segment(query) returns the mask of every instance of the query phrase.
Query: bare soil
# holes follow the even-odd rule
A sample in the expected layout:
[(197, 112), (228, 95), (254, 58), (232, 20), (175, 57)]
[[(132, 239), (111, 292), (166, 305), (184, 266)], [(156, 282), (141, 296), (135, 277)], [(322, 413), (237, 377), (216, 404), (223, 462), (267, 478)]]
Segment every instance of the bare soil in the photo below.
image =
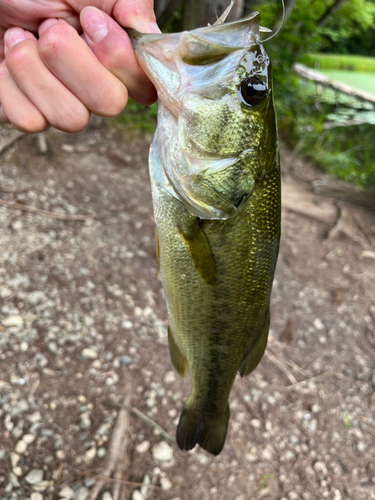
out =
[[(39, 155), (34, 136), (24, 138), (0, 155), (0, 199), (17, 206), (0, 206), (0, 460), (0, 499), (59, 499), (64, 491), (78, 500), (86, 499), (106, 465), (113, 430), (118, 414), (118, 406), (127, 394), (132, 404), (173, 436), (181, 407), (190, 383), (173, 372), (169, 357), (166, 334), (166, 307), (155, 267), (154, 228), (147, 160), (150, 138), (109, 128), (104, 121), (74, 136), (48, 131), (48, 155)], [(116, 499), (116, 484), (122, 486), (118, 499), (212, 499), (375, 500), (375, 212), (309, 192), (311, 183), (325, 176), (305, 161), (282, 148), (284, 200), (281, 247), (272, 297), (270, 340), (263, 360), (252, 376), (236, 380), (230, 397), (231, 417), (225, 448), (216, 458), (198, 448), (186, 454), (172, 442), (173, 456), (156, 459), (154, 445), (164, 440), (155, 429), (131, 413), (123, 459), (106, 483), (99, 498)], [(23, 210), (27, 206), (54, 213), (89, 216), (84, 220), (65, 220)], [(33, 485), (27, 480), (29, 471), (42, 469), (43, 479)], [(0, 138), (9, 136), (9, 128), (2, 128)]]

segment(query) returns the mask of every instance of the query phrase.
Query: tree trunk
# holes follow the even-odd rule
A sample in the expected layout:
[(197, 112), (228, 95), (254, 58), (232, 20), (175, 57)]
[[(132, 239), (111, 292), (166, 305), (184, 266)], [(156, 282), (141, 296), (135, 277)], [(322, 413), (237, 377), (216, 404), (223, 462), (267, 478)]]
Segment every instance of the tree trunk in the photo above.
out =
[(333, 4), (328, 8), (317, 22), (317, 26), (320, 27), (322, 26), (328, 21), (329, 17), (330, 17), (336, 13), (336, 11), (340, 9), (344, 3), (345, 3), (349, 0), (335, 0)]

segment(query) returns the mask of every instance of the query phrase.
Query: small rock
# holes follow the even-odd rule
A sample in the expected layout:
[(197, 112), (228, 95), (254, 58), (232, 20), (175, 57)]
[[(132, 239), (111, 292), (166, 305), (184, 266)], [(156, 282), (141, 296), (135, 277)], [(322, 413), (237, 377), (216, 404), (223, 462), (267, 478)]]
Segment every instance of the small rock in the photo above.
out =
[(19, 466), (14, 466), (12, 470), (14, 474), (18, 477), (22, 476), (22, 468)]
[(85, 430), (90, 429), (92, 424), (89, 416), (87, 413), (84, 413), (80, 414), (80, 419), (79, 424), (81, 429)]
[(133, 328), (133, 322), (126, 320), (122, 322), (121, 325), (124, 329), (129, 329)]
[(174, 372), (172, 371), (168, 371), (164, 377), (164, 383), (168, 384), (176, 381), (176, 376)]
[(11, 452), (10, 455), (11, 462), (12, 466), (13, 467), (17, 466), (21, 458), (22, 457), (18, 454), (14, 452)]
[(43, 480), (44, 472), (42, 469), (33, 469), (26, 475), (25, 479), (27, 483), (33, 485), (38, 483), (42, 481)]
[(196, 453), (195, 457), (198, 462), (202, 464), (204, 464), (208, 463), (209, 459), (206, 455), (204, 455), (201, 453)]
[(119, 358), (121, 363), (126, 364), (124, 365), (129, 365), (133, 363), (133, 359), (130, 356), (124, 355)]
[(21, 441), (18, 441), (15, 447), (15, 451), (20, 454), (23, 454), (27, 449), (27, 443), (23, 440), (19, 440)]
[(81, 354), (83, 358), (88, 359), (95, 359), (98, 357), (98, 353), (93, 349), (89, 348), (86, 348), (82, 350)]
[(314, 322), (313, 323), (316, 330), (320, 331), (324, 330), (325, 327), (323, 323), (320, 318), (315, 318)]
[(104, 492), (104, 494), (102, 496), (102, 500), (113, 500), (113, 499), (112, 495), (108, 492)]
[(99, 447), (96, 454), (97, 458), (101, 459), (105, 457), (107, 453), (107, 451), (105, 447)]
[(97, 450), (95, 445), (85, 452), (84, 458), (85, 462), (90, 462), (95, 458)]
[(272, 460), (273, 452), (272, 454), (272, 449), (267, 446), (262, 452), (261, 455), (264, 460), (268, 460), (268, 461)]
[(5, 318), (3, 319), (1, 323), (3, 327), (22, 327), (24, 324), (23, 318), (19, 315), (12, 315)]
[(142, 495), (146, 498), (149, 490), (150, 478), (148, 474), (147, 473), (144, 477), (142, 486), (141, 487), (140, 491)]
[(252, 419), (250, 422), (251, 425), (256, 429), (260, 429), (261, 427), (261, 421), (257, 419)]
[(34, 442), (35, 440), (35, 436), (32, 434), (25, 434), (22, 439), (26, 444), (30, 444)]
[(160, 480), (161, 488), (164, 490), (170, 490), (172, 488), (172, 484), (170, 480), (166, 477), (161, 477)]
[(37, 492), (33, 492), (30, 497), (30, 500), (43, 500), (43, 497), (41, 493)]
[(86, 500), (87, 496), (88, 498), (89, 490), (85, 486), (81, 486), (75, 491), (73, 499), (76, 500)]
[(141, 494), (139, 490), (134, 490), (132, 496), (132, 500), (145, 500), (144, 496)]
[(328, 473), (326, 465), (322, 462), (321, 461), (317, 461), (314, 465), (313, 467), (315, 471), (320, 473), (324, 475), (328, 475), (326, 474)]
[(173, 458), (173, 450), (171, 446), (166, 442), (162, 441), (153, 446), (152, 452), (154, 459), (165, 462), (171, 461)]
[(72, 499), (74, 494), (74, 493), (73, 489), (67, 486), (64, 486), (59, 492), (59, 496), (68, 499)]
[(142, 453), (144, 453), (148, 451), (150, 447), (150, 442), (146, 440), (142, 442), (136, 446), (136, 451), (141, 454)]

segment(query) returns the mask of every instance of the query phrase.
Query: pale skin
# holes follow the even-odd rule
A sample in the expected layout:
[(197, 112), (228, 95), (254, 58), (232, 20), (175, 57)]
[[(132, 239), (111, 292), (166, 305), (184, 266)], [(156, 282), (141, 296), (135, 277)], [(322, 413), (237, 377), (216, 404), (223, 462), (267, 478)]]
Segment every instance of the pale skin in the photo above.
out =
[(52, 126), (60, 130), (73, 133), (82, 130), (87, 124), (91, 112), (104, 117), (115, 116), (123, 110), (129, 96), (141, 104), (151, 104), (156, 98), (156, 91), (136, 61), (128, 36), (119, 25), (136, 29), (143, 32), (158, 32), (153, 9), (153, 0), (0, 0), (0, 121), (10, 123), (18, 130), (30, 133), (38, 133)]

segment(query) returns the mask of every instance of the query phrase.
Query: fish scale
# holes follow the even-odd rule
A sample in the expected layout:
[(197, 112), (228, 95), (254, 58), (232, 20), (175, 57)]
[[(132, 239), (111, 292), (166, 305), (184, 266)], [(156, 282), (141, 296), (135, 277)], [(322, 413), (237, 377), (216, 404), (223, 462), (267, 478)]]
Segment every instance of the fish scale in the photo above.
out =
[[(169, 326), (168, 338), (172, 362), (182, 377), (188, 369), (192, 389), (184, 405), (177, 430), (177, 443), (182, 450), (189, 450), (197, 444), (215, 455), (221, 453), (225, 440), (229, 417), (228, 399), (237, 371), (242, 377), (254, 370), (262, 357), (267, 343), (270, 313), (269, 304), (280, 239), (280, 177), (276, 129), (269, 61), (258, 38), (259, 17), (256, 13), (241, 21), (194, 30), (190, 34), (144, 35), (129, 30), (139, 62), (156, 86), (160, 98), (157, 128), (150, 152), (150, 173), (157, 237), (158, 270), (166, 297)], [(215, 87), (212, 75), (216, 72), (219, 83)]]

